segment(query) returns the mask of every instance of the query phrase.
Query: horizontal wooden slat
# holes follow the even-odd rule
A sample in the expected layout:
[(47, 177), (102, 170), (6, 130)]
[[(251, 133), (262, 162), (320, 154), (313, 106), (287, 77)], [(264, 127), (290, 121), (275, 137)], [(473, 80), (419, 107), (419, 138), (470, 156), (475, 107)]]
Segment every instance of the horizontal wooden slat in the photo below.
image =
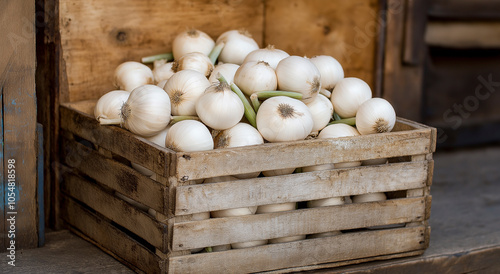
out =
[(172, 273), (242, 273), (263, 271), (339, 261), (350, 260), (387, 254), (392, 254), (424, 249), (425, 243), (424, 238), (425, 226), (414, 227), (341, 234), (334, 237), (315, 239), (279, 244), (274, 244), (250, 248), (175, 257), (170, 258), (168, 270)]
[(61, 104), (60, 111), (61, 123), (61, 128), (92, 142), (94, 144), (104, 148), (133, 162), (139, 163), (143, 166), (161, 175), (168, 176), (169, 151), (155, 144), (137, 136), (118, 126), (101, 126), (93, 116)]
[(252, 179), (206, 184), (179, 186), (176, 190), (176, 202), (175, 215), (181, 215), (235, 208), (268, 204), (305, 201), (342, 196), (347, 196), (372, 192), (385, 192), (426, 187), (429, 161), (413, 162), (396, 163), (378, 166), (371, 166), (310, 172), (274, 177), (264, 177)]
[(288, 236), (312, 234), (338, 230), (344, 230), (391, 224), (397, 224), (418, 221), (424, 221), (425, 213), (425, 197), (412, 198), (388, 200), (383, 202), (364, 203), (296, 210), (291, 211), (223, 218), (217, 218), (201, 221), (174, 223), (172, 250), (182, 250), (257, 240), (262, 240)]
[(69, 198), (62, 199), (61, 213), (61, 217), (70, 225), (70, 229), (86, 236), (93, 240), (93, 243), (122, 262), (136, 270), (141, 270), (147, 273), (160, 273), (163, 267), (163, 263), (158, 256), (114, 226), (106, 220), (89, 211)]
[(100, 183), (109, 187), (140, 203), (152, 208), (160, 212), (166, 212), (168, 189), (167, 187), (139, 173), (132, 168), (126, 166), (111, 159), (108, 159), (99, 154), (94, 150), (87, 147), (75, 141), (63, 139), (63, 155), (62, 159), (65, 164), (78, 170)]
[(425, 39), (426, 43), (431, 46), (435, 46), (447, 48), (460, 49), (496, 49), (500, 48), (500, 22), (496, 21), (432, 21), (428, 23)]
[(177, 153), (177, 162), (176, 177), (185, 180), (190, 180), (236, 174), (242, 174), (265, 170), (291, 168), (331, 163), (336, 163), (370, 159), (415, 155), (431, 153), (435, 147), (431, 144), (433, 133), (430, 128), (407, 131), (330, 139), (319, 139), (280, 143), (267, 143), (262, 145), (213, 150), (209, 151), (186, 153)]
[(146, 213), (136, 208), (124, 201), (104, 191), (101, 187), (89, 182), (84, 179), (73, 174), (67, 173), (61, 186), (64, 193), (92, 208), (104, 216), (127, 229), (161, 250), (163, 252), (167, 252), (168, 243), (167, 233), (167, 225), (159, 223)]

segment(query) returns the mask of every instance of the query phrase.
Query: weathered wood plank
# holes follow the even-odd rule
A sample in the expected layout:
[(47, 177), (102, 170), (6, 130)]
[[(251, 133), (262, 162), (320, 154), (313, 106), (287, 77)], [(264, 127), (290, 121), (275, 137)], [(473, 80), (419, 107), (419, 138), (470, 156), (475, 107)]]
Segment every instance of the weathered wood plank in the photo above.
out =
[[(405, 21), (409, 0), (386, 0), (387, 4), (387, 8), (385, 12), (385, 17), (386, 31), (384, 71), (383, 82), (383, 92), (382, 96), (389, 101), (393, 105), (398, 116), (419, 121), (422, 117), (421, 108), (423, 100), (422, 92), (423, 80), (423, 59), (425, 55), (421, 54), (417, 58), (413, 58), (412, 62), (419, 65), (406, 65), (404, 62)], [(423, 39), (416, 41), (412, 48), (420, 49), (425, 48)], [(425, 13), (415, 16), (415, 18), (425, 18)], [(417, 3), (425, 0), (420, 0)]]
[(141, 163), (141, 165), (162, 175), (168, 176), (169, 150), (166, 149), (144, 139), (134, 135), (128, 131), (115, 126), (101, 126), (93, 116), (68, 108), (70, 107), (60, 106), (61, 128), (69, 131), (74, 134), (90, 141), (94, 144), (102, 147), (112, 152), (128, 159), (133, 162)]
[(115, 197), (115, 196), (104, 191), (101, 187), (89, 182), (84, 179), (72, 174), (65, 174), (64, 181), (61, 185), (61, 189), (67, 195), (87, 205), (109, 219), (131, 231), (148, 242), (152, 245), (158, 248), (163, 252), (167, 252), (168, 243), (166, 234), (167, 226), (158, 222), (146, 213), (136, 208), (124, 201)]
[(279, 244), (275, 244), (243, 249), (175, 257), (169, 259), (169, 271), (176, 273), (220, 273), (264, 271), (299, 266), (347, 260), (366, 257), (405, 252), (423, 249), (423, 236), (425, 227), (415, 227), (352, 233), (348, 233), (332, 237)]
[(347, 196), (365, 193), (394, 191), (426, 187), (427, 182), (428, 168), (429, 162), (416, 162), (396, 163), (379, 166), (370, 166), (353, 169), (339, 169), (304, 173), (281, 176), (259, 178), (217, 183), (180, 186), (176, 190), (176, 202), (175, 215), (181, 215), (235, 208), (289, 202), (307, 201), (332, 197)]
[[(0, 5), (0, 33), (4, 34), (0, 42), (0, 89), (2, 89), (3, 127), (3, 171), (8, 171), (9, 160), (14, 160), (15, 180), (15, 189), (6, 195), (15, 194), (15, 203), (12, 208), (2, 203), (0, 218), (5, 219), (15, 215), (15, 245), (16, 249), (27, 248), (33, 248), (38, 246), (38, 204), (36, 199), (37, 185), (37, 177), (36, 120), (35, 68), (36, 64), (35, 43), (35, 1), (29, 0), (21, 1), (3, 1)], [(7, 222), (2, 222), (3, 226), (0, 230), (0, 234), (8, 236)], [(6, 248), (7, 238), (1, 247)], [(4, 192), (10, 192), (5, 187)], [(8, 182), (2, 180), (2, 184)]]
[(133, 169), (111, 159), (106, 159), (93, 150), (75, 141), (63, 139), (63, 146), (61, 150), (63, 151), (62, 159), (67, 165), (80, 171), (98, 182), (111, 188), (130, 198), (156, 210), (160, 212), (166, 212), (168, 187), (164, 186), (153, 180), (141, 174)]
[(388, 200), (383, 202), (364, 203), (296, 210), (281, 212), (223, 218), (215, 218), (201, 221), (174, 223), (172, 250), (182, 250), (257, 240), (262, 240), (288, 236), (313, 234), (331, 231), (353, 229), (383, 225), (404, 223), (424, 220), (425, 208), (424, 197), (412, 198)]
[[(141, 57), (171, 51), (171, 44), (175, 36), (180, 32), (190, 28), (197, 28), (206, 32), (215, 39), (225, 30), (246, 28), (254, 37), (258, 43), (262, 45), (264, 8), (263, 1), (257, 0), (246, 1), (236, 0), (223, 1), (195, 0), (157, 0), (146, 2), (130, 0), (122, 1), (118, 6), (115, 0), (95, 0), (84, 2), (72, 0), (60, 0), (59, 7), (61, 34), (61, 43), (63, 47), (63, 55), (61, 60), (66, 67), (69, 101), (74, 101), (97, 98), (106, 92), (113, 90), (113, 71), (122, 62), (130, 60), (139, 61)], [(123, 14), (134, 14), (133, 19), (129, 20), (124, 20)]]
[(160, 273), (162, 264), (159, 258), (155, 254), (123, 232), (112, 225), (105, 219), (87, 210), (69, 198), (66, 198), (61, 201), (62, 206), (61, 213), (61, 217), (70, 225), (70, 229), (75, 232), (86, 238), (103, 250), (133, 269), (137, 270), (141, 270), (147, 273)]
[(315, 55), (331, 55), (341, 63), (347, 76), (358, 77), (367, 82), (374, 91), (375, 57), (379, 29), (384, 27), (382, 20), (379, 15), (378, 0), (357, 0), (351, 1), (333, 0), (316, 0), (312, 1), (288, 0), (267, 0), (265, 4), (265, 44), (273, 44), (278, 48), (286, 51), (290, 54), (311, 57)]
[(450, 21), (430, 21), (428, 24), (425, 40), (428, 45), (447, 48), (464, 49), (482, 49), (490, 48), (495, 49), (500, 47), (500, 22), (496, 21)]
[(176, 153), (177, 161), (176, 177), (182, 180), (191, 180), (237, 174), (242, 174), (273, 169), (294, 168), (298, 167), (372, 159), (396, 157), (431, 153), (433, 149), (430, 143), (432, 132), (429, 128), (409, 131), (385, 133), (381, 134), (329, 139), (319, 139), (280, 143), (267, 143), (262, 145), (213, 150), (201, 152), (181, 153)]

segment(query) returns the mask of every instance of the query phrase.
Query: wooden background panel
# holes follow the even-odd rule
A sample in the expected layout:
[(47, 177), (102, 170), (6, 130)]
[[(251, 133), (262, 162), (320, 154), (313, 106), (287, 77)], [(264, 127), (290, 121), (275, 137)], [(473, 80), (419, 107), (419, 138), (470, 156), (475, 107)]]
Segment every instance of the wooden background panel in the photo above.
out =
[(343, 65), (346, 77), (358, 77), (366, 81), (374, 91), (375, 59), (378, 33), (378, 29), (383, 23), (378, 10), (378, 0), (354, 0), (350, 1), (338, 0), (316, 0), (310, 1), (292, 0), (268, 0), (266, 4), (265, 31), (265, 44), (273, 44), (278, 48), (282, 49), (293, 55), (306, 56), (310, 57), (323, 54), (333, 56)]
[[(16, 186), (15, 190), (16, 202), (14, 209), (7, 208), (3, 203), (0, 209), (1, 216), (4, 220), (10, 216), (7, 212), (16, 212), (16, 231), (15, 235), (16, 249), (38, 247), (38, 214), (36, 198), (37, 181), (36, 114), (35, 81), (35, 32), (34, 28), (35, 16), (35, 1), (27, 0), (21, 1), (0, 1), (0, 32), (2, 36), (0, 43), (0, 89), (2, 89), (3, 125), (3, 170), (7, 171), (8, 159), (15, 159)], [(4, 239), (4, 232), (8, 231), (6, 223), (1, 223), (6, 225), (0, 229), (0, 233)], [(6, 183), (5, 179), (2, 184)]]
[(130, 60), (139, 61), (141, 57), (171, 51), (171, 43), (173, 39), (179, 32), (192, 28), (197, 28), (206, 32), (215, 39), (218, 35), (227, 30), (245, 28), (251, 33), (258, 43), (262, 45), (263, 21), (263, 2), (258, 0), (245, 1), (239, 0), (191, 0), (187, 1), (173, 0), (136, 1), (132, 0), (123, 1), (105, 0), (77, 1), (73, 0), (61, 0), (59, 10), (60, 17), (59, 21), (62, 49), (62, 70), (66, 69), (68, 91), (62, 90), (62, 101), (75, 101), (96, 98), (113, 89), (112, 76), (114, 69), (122, 62)]

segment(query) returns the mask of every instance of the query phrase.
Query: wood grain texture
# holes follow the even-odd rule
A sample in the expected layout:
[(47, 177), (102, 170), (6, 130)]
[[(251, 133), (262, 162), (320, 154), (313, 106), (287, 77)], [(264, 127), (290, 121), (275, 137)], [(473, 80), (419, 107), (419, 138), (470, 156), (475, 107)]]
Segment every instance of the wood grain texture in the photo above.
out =
[(128, 131), (117, 126), (101, 126), (93, 116), (69, 108), (63, 105), (60, 109), (61, 119), (61, 128), (69, 131), (74, 134), (92, 142), (94, 144), (104, 148), (133, 162), (140, 163), (145, 167), (161, 175), (168, 176), (168, 166), (170, 155), (172, 151), (166, 149), (144, 139), (136, 136), (132, 134)]
[[(11, 216), (15, 216), (15, 235), (16, 249), (38, 247), (38, 206), (36, 198), (37, 192), (36, 103), (35, 86), (35, 68), (36, 64), (35, 47), (35, 2), (30, 0), (21, 1), (3, 1), (0, 5), (0, 31), (3, 37), (0, 42), (0, 87), (2, 91), (3, 125), (3, 171), (8, 171), (8, 159), (15, 159), (15, 203), (14, 208), (8, 208), (3, 200), (0, 208), (0, 218), (5, 219)], [(2, 238), (6, 238), (8, 229), (7, 223), (2, 221), (0, 231)], [(5, 240), (3, 248), (7, 247), (7, 238)], [(1, 184), (8, 184), (4, 179)], [(16, 214), (9, 214), (9, 212), (16, 212)], [(3, 190), (7, 192), (7, 187)]]
[(152, 208), (160, 212), (166, 212), (166, 193), (168, 193), (168, 188), (134, 170), (133, 168), (126, 166), (111, 159), (104, 158), (95, 151), (77, 142), (68, 140), (63, 140), (63, 154), (62, 159), (65, 164), (85, 174), (100, 183), (115, 190), (124, 195), (142, 204)]
[(396, 163), (379, 166), (370, 166), (353, 169), (352, 168), (310, 172), (282, 176), (266, 177), (236, 181), (193, 185), (176, 187), (176, 203), (175, 214), (180, 215), (234, 208), (291, 202), (307, 201), (325, 198), (354, 195), (364, 193), (394, 191), (426, 187), (428, 162), (415, 162), (413, 163)]
[(331, 0), (295, 1), (279, 0), (269, 0), (264, 2), (266, 6), (265, 23), (265, 43), (274, 45), (278, 48), (286, 51), (290, 54), (311, 57), (315, 55), (330, 55), (337, 59), (343, 66), (346, 77), (358, 77), (367, 82), (375, 90), (375, 57), (379, 34), (379, 28), (383, 27), (383, 22), (378, 9), (378, 0), (357, 0), (353, 1)]
[(70, 229), (74, 232), (88, 240), (134, 270), (140, 270), (149, 273), (161, 273), (161, 264), (158, 256), (114, 226), (108, 221), (100, 216), (91, 212), (69, 198), (66, 198), (61, 201), (62, 206), (61, 211), (61, 218), (70, 225)]
[[(407, 2), (412, 0), (387, 0), (387, 6), (384, 12), (386, 15), (386, 33), (384, 71), (383, 97), (393, 105), (398, 116), (418, 121), (422, 121), (422, 102), (423, 98), (422, 94), (423, 82), (423, 59), (426, 54), (421, 54), (418, 59), (413, 58), (412, 62), (418, 65), (405, 65), (403, 57), (405, 53), (405, 45), (404, 47), (406, 23), (405, 16), (407, 12)], [(415, 49), (424, 50), (425, 48), (423, 39), (417, 41), (411, 48)], [(416, 18), (424, 18), (426, 13), (418, 15), (412, 15)]]
[(382, 134), (330, 139), (320, 139), (279, 143), (267, 143), (263, 145), (214, 150), (202, 152), (176, 153), (177, 160), (176, 177), (182, 180), (191, 180), (236, 174), (241, 174), (274, 169), (295, 168), (330, 163), (337, 163), (370, 159), (387, 158), (430, 153), (433, 149), (430, 142), (432, 134), (431, 129), (420, 129), (410, 131), (386, 133)]
[(351, 233), (344, 234), (332, 237), (279, 244), (275, 244), (243, 249), (175, 257), (169, 259), (169, 271), (176, 273), (211, 273), (254, 272), (286, 268), (290, 267), (324, 263), (378, 255), (412, 251), (422, 249), (425, 227), (418, 227)]
[(263, 15), (264, 11), (263, 2), (259, 0), (244, 1), (238, 0), (223, 1), (219, 0), (191, 0), (187, 1), (173, 0), (156, 0), (145, 2), (132, 0), (122, 1), (118, 4), (113, 0), (94, 0), (85, 2), (72, 0), (59, 0), (61, 43), (63, 49), (61, 64), (65, 66), (68, 91), (61, 91), (67, 94), (69, 101), (98, 98), (105, 93), (114, 89), (112, 76), (115, 68), (122, 62), (132, 60), (139, 61), (141, 57), (171, 51), (171, 44), (174, 38), (179, 32), (192, 28), (197, 28), (207, 33), (215, 39), (224, 31), (243, 28), (248, 30), (259, 44), (262, 44), (263, 30)]
[(396, 224), (419, 221), (424, 221), (425, 203), (424, 197), (413, 198), (388, 200), (384, 202), (358, 203), (316, 208), (295, 210), (265, 214), (261, 214), (222, 218), (217, 218), (201, 221), (186, 222), (174, 224), (174, 236), (172, 245), (173, 251), (257, 240), (273, 239), (280, 237), (300, 235), (306, 235), (339, 230), (355, 229), (381, 225)]
[(435, 46), (447, 48), (469, 49), (488, 48), (500, 48), (500, 22), (496, 21), (478, 21), (472, 22), (454, 21), (450, 22), (444, 21), (432, 21), (429, 22), (425, 38), (426, 43), (431, 46)]
[(87, 205), (112, 221), (124, 227), (133, 233), (145, 240), (152, 245), (158, 248), (163, 252), (167, 252), (168, 245), (166, 232), (167, 226), (156, 221), (146, 212), (140, 210), (111, 194), (104, 191), (104, 189), (80, 177), (68, 173), (64, 178), (61, 188), (65, 194)]

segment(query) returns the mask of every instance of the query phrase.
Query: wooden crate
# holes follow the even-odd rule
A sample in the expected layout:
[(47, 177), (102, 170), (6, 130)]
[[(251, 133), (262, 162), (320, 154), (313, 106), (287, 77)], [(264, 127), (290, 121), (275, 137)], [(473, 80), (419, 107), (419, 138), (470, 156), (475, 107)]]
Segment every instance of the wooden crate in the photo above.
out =
[[(337, 266), (421, 254), (429, 244), (430, 187), (433, 167), (432, 154), (435, 149), (435, 133), (434, 129), (400, 118), (393, 133), (332, 140), (314, 140), (188, 153), (177, 153), (158, 146), (116, 126), (99, 126), (91, 111), (97, 98), (112, 89), (112, 71), (121, 62), (167, 51), (173, 38), (178, 32), (191, 27), (200, 29), (215, 37), (229, 29), (247, 28), (261, 46), (272, 44), (294, 55), (308, 55), (327, 54), (336, 57), (343, 65), (347, 76), (360, 77), (369, 83), (376, 95), (380, 96), (381, 81), (380, 77), (385, 24), (379, 21), (380, 10), (388, 1), (366, 0), (344, 1), (340, 0), (288, 1), (281, 0), (221, 1), (196, 0), (182, 1), (175, 0), (131, 1), (102, 0), (98, 1), (46, 0), (50, 4), (55, 2), (56, 32), (54, 36), (57, 84), (50, 96), (44, 97), (54, 109), (50, 119), (52, 157), (57, 162), (51, 196), (57, 198), (52, 206), (71, 230), (93, 243), (136, 271), (182, 273), (222, 273), (270, 271), (287, 272)], [(385, 192), (390, 199), (383, 202), (352, 204), (319, 208), (300, 208), (292, 211), (196, 221), (192, 219), (194, 214), (233, 208), (298, 201), (300, 206), (306, 201), (331, 197), (350, 196), (370, 192)], [(193, 184), (195, 180), (250, 172), (370, 159), (390, 158), (390, 164), (303, 173), (208, 184)], [(225, 244), (298, 235), (308, 235), (342, 229), (343, 234), (333, 237), (313, 239), (217, 252), (191, 254), (190, 250)], [(133, 161), (155, 172), (156, 180), (142, 175), (129, 166)], [(118, 197), (118, 193), (142, 205), (141, 209)], [(385, 225), (397, 225), (387, 229), (367, 229)], [(403, 10), (389, 15), (403, 17)], [(130, 21), (124, 21), (124, 14), (130, 15)]]
[[(390, 133), (333, 139), (322, 139), (186, 153), (165, 149), (116, 126), (100, 126), (90, 113), (95, 100), (61, 105), (61, 124), (63, 149), (62, 162), (66, 168), (63, 173), (63, 218), (75, 232), (88, 239), (132, 268), (150, 273), (162, 272), (177, 273), (226, 273), (272, 271), (285, 272), (334, 266), (421, 254), (429, 244), (430, 187), (433, 169), (432, 153), (435, 147), (435, 130), (404, 119), (398, 119), (395, 130)], [(357, 195), (372, 192), (386, 192), (389, 199), (383, 202), (357, 203), (317, 208), (304, 208), (283, 212), (192, 221), (191, 214), (234, 208), (289, 202), (301, 202), (332, 197)], [(268, 177), (207, 184), (194, 184), (193, 180), (274, 169), (289, 168), (379, 158), (391, 158), (390, 164), (300, 173), (282, 176)], [(189, 250), (226, 244), (297, 235), (309, 235), (341, 229), (343, 234), (327, 238), (313, 239), (217, 252), (191, 254)], [(114, 195), (116, 191), (157, 212), (153, 217)], [(129, 166), (130, 162), (139, 162), (156, 173), (157, 181), (142, 175)], [(366, 229), (372, 226), (400, 225), (392, 228), (380, 229)]]

